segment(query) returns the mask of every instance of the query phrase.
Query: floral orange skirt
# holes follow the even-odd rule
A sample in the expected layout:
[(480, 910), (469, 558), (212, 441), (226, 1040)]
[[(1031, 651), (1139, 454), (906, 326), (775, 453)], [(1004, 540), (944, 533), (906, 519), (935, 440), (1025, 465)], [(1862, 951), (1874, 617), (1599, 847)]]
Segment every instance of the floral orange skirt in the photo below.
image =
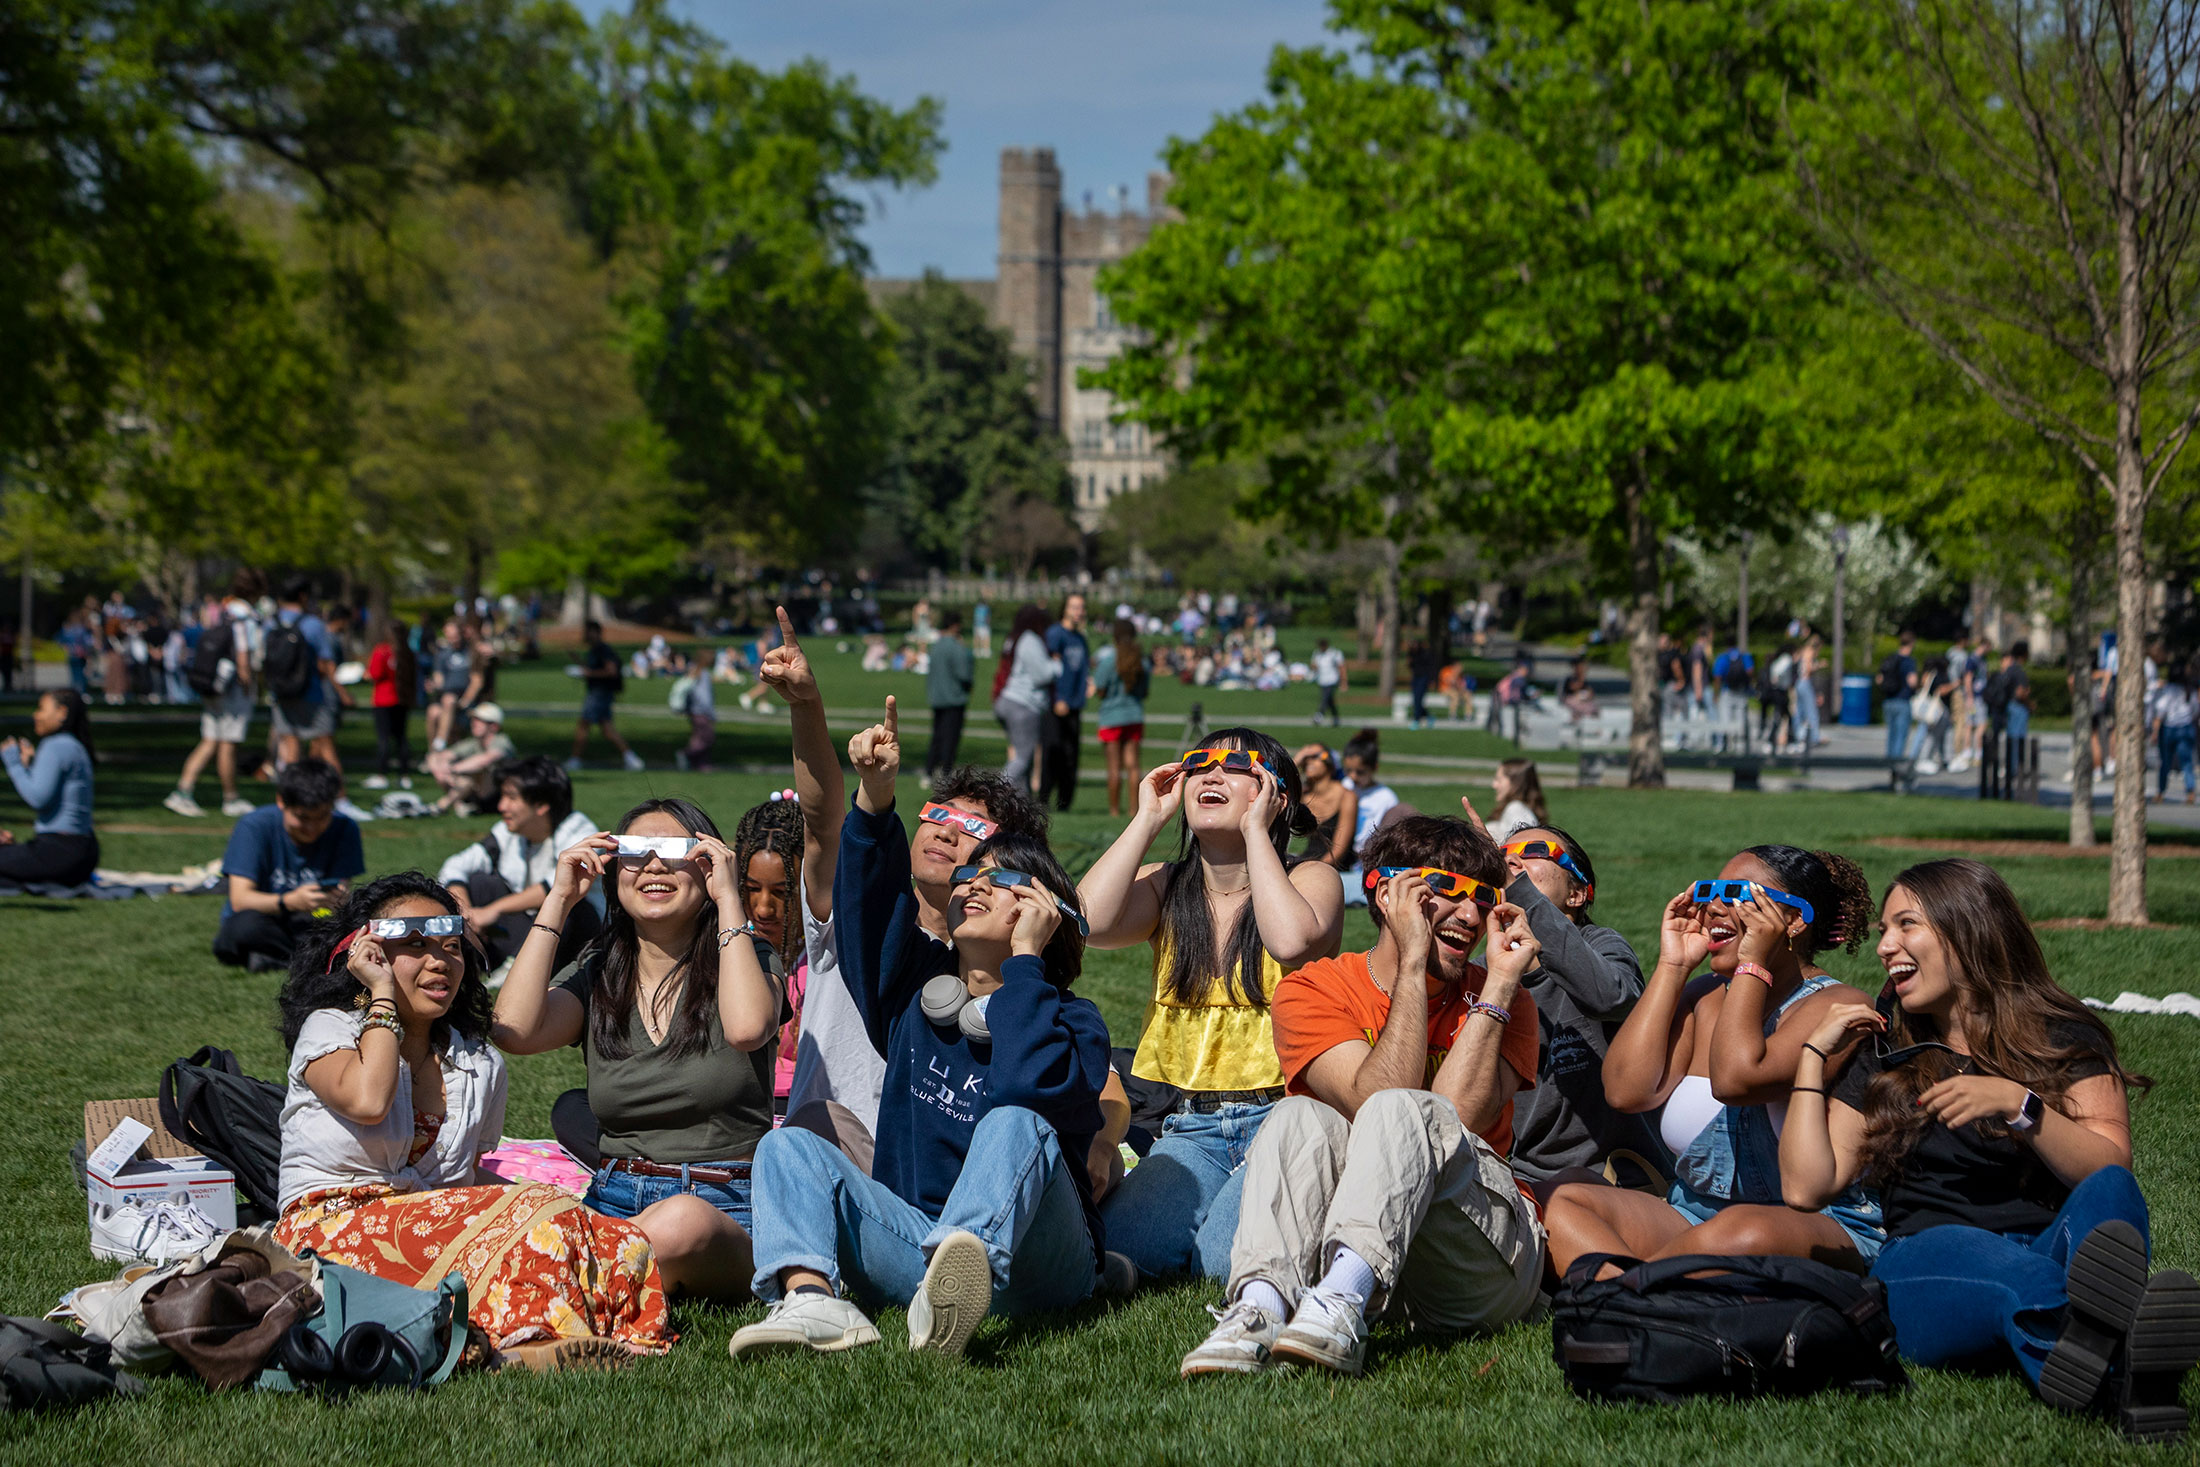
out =
[(544, 1183), (402, 1192), (373, 1185), (309, 1192), (284, 1212), (275, 1239), (295, 1253), (309, 1248), (319, 1257), (415, 1287), (428, 1288), (454, 1270), (467, 1282), (470, 1321), (500, 1348), (536, 1341), (591, 1336), (613, 1339), (640, 1353), (664, 1353), (673, 1341), (661, 1279), (649, 1241), (633, 1223), (587, 1211), (571, 1194)]

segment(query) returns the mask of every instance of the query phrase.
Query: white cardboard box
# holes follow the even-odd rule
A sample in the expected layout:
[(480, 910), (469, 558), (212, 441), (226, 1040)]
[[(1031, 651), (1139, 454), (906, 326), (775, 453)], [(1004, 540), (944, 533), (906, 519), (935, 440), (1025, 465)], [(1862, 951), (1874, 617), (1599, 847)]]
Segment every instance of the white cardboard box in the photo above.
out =
[(142, 1159), (136, 1154), (152, 1132), (144, 1123), (126, 1117), (87, 1158), (86, 1166), (89, 1206), (92, 1211), (119, 1205), (149, 1206), (160, 1201), (190, 1202), (218, 1229), (227, 1230), (237, 1227), (234, 1175), (205, 1156)]

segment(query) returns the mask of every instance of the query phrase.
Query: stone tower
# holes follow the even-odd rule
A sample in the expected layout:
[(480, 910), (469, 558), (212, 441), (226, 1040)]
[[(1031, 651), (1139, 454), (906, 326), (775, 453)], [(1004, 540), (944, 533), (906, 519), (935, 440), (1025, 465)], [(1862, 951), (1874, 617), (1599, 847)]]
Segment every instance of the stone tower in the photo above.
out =
[(1010, 149), (1001, 153), (996, 308), (998, 321), (1010, 331), (1016, 348), (1034, 365), (1034, 394), (1041, 419), (1048, 429), (1059, 431), (1062, 393), (1061, 178), (1052, 149)]

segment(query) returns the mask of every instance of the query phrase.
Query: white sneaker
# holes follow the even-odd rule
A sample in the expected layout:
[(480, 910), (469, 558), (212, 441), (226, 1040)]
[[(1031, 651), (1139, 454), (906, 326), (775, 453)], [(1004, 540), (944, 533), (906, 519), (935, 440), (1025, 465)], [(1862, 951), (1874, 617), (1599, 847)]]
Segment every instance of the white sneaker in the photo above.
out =
[(1208, 1312), (1217, 1320), (1216, 1326), (1200, 1345), (1183, 1357), (1179, 1372), (1182, 1378), (1214, 1373), (1252, 1374), (1264, 1369), (1284, 1324), (1272, 1314), (1249, 1301), (1240, 1300), (1224, 1308), (1209, 1307)]
[(1938, 774), (1942, 768), (1937, 761), (1930, 758), (1922, 758), (1914, 762), (1913, 771), (1916, 776), (1932, 776)]
[(642, 771), (645, 767), (644, 761), (633, 750), (628, 749), (623, 756), (624, 766), (627, 770), (637, 772)]
[(221, 807), (221, 812), (225, 817), (238, 818), (251, 814), (256, 807), (252, 802), (241, 797), (225, 799)]
[(569, 773), (581, 772), (584, 766), (582, 760), (577, 756), (571, 756), (564, 763), (564, 768)]
[(918, 1290), (908, 1306), (909, 1349), (959, 1357), (990, 1309), (992, 1290), (991, 1263), (983, 1242), (967, 1230), (952, 1232), (937, 1246)]
[(387, 790), (390, 786), (390, 782), (387, 776), (378, 773), (365, 777), (362, 781), (362, 787), (371, 790)]
[(159, 1202), (143, 1207), (128, 1205), (109, 1207), (91, 1215), (91, 1250), (95, 1257), (116, 1261), (142, 1259), (163, 1263), (197, 1255), (219, 1238), (222, 1233), (199, 1210), (187, 1202)]
[(1273, 1359), (1315, 1366), (1356, 1376), (1363, 1370), (1367, 1340), (1367, 1324), (1360, 1302), (1352, 1296), (1316, 1287), (1303, 1294), (1294, 1317), (1279, 1333), (1270, 1351)]
[(831, 1353), (878, 1342), (880, 1332), (852, 1301), (824, 1294), (788, 1294), (771, 1304), (764, 1319), (737, 1331), (729, 1343), (729, 1353), (733, 1359), (800, 1349)]
[(371, 822), (377, 818), (374, 814), (353, 802), (347, 795), (336, 800), (334, 808), (337, 813), (348, 817), (357, 822)]
[(2114, 777), (2117, 772), (2117, 762), (2114, 758), (2110, 758), (2105, 761), (2104, 768), (2104, 774), (2108, 777)]
[(204, 810), (184, 789), (172, 789), (162, 802), (165, 808), (180, 816), (191, 818), (202, 818), (205, 814)]

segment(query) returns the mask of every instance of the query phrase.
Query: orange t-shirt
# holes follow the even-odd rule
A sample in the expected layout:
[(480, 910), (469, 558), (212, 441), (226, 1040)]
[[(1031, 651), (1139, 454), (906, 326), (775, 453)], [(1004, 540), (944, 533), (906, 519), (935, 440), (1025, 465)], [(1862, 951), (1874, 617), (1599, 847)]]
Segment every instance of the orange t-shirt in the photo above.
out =
[[(1275, 1042), (1289, 1094), (1308, 1094), (1302, 1076), (1314, 1060), (1335, 1046), (1357, 1039), (1373, 1046), (1389, 1016), (1390, 998), (1373, 981), (1365, 953), (1348, 953), (1310, 963), (1287, 975), (1275, 989), (1270, 1006)], [(1470, 964), (1465, 982), (1450, 996), (1433, 999), (1428, 1022), (1428, 1057), (1424, 1085), (1430, 1084), (1466, 1021), (1486, 975), (1482, 966)], [(1500, 1041), (1500, 1057), (1516, 1072), (1522, 1090), (1535, 1086), (1541, 1034), (1535, 1004), (1524, 990), (1511, 1000), (1511, 1019)], [(1501, 1156), (1510, 1156), (1513, 1104), (1508, 1101), (1483, 1136)]]

